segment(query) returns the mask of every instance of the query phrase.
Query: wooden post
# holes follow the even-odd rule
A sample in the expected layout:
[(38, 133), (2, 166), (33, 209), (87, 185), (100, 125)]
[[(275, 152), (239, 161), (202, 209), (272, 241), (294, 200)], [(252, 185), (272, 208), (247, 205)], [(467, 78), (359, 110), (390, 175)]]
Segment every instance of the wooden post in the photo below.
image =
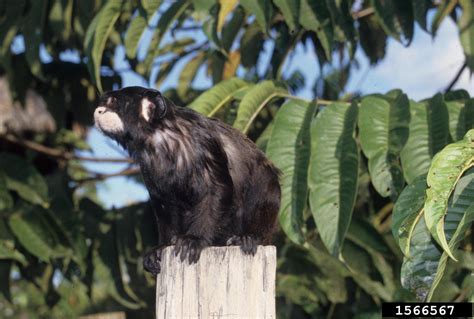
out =
[(109, 313), (92, 314), (90, 315), (80, 316), (79, 319), (126, 319), (125, 312), (111, 312)]
[(156, 304), (156, 318), (276, 318), (275, 311), (275, 284), (276, 262), (276, 248), (272, 246), (259, 246), (255, 256), (244, 255), (239, 247), (214, 247), (206, 248), (201, 254), (200, 260), (196, 264), (188, 265), (187, 261), (182, 262), (173, 253), (173, 247), (168, 247), (163, 251), (161, 267), (161, 272), (157, 277)]

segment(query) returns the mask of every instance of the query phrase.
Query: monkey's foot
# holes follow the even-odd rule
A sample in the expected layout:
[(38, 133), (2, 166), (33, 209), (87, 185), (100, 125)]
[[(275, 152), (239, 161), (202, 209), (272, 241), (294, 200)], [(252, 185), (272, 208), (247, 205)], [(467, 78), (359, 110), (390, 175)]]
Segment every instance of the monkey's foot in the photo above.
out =
[(259, 240), (253, 237), (253, 236), (248, 235), (240, 236), (234, 235), (228, 239), (226, 243), (227, 246), (240, 246), (242, 250), (245, 254), (248, 254), (255, 255), (257, 248), (259, 244)]
[(199, 260), (202, 250), (209, 245), (207, 241), (203, 239), (192, 236), (185, 236), (181, 237), (177, 237), (174, 250), (175, 256), (179, 255), (182, 262), (186, 259), (188, 260), (189, 264), (195, 263)]
[(161, 271), (160, 260), (161, 262), (161, 255), (163, 248), (164, 247), (160, 247), (158, 248), (154, 248), (147, 252), (145, 254), (143, 258), (143, 265), (145, 270), (151, 273), (155, 276)]

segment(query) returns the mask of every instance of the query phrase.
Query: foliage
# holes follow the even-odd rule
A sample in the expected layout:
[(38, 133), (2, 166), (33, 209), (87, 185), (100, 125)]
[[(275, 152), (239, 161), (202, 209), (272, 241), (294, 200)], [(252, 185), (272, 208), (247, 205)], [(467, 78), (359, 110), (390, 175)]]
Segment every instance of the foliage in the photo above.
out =
[[(45, 100), (58, 128), (57, 133), (17, 132), (0, 137), (0, 309), (0, 315), (25, 313), (32, 317), (75, 317), (79, 314), (124, 309), (136, 316), (150, 317), (154, 303), (153, 281), (141, 268), (141, 253), (157, 242), (151, 209), (145, 202), (118, 209), (105, 209), (97, 198), (96, 188), (108, 175), (89, 172), (84, 162), (108, 160), (79, 156), (75, 151), (89, 148), (85, 140), (98, 92), (121, 86), (121, 75), (131, 71), (158, 89), (177, 76), (178, 82), (164, 93), (170, 98), (208, 116), (219, 118), (250, 136), (282, 171), (282, 202), (279, 219), (282, 231), (278, 234), (279, 264), (277, 279), (278, 313), (281, 318), (376, 316), (381, 301), (448, 300), (467, 298), (473, 294), (471, 229), (473, 217), (474, 100), (464, 91), (441, 93), (421, 101), (413, 101), (399, 90), (360, 97), (360, 92), (341, 98), (360, 49), (373, 65), (385, 57), (386, 41), (399, 41), (408, 47), (413, 37), (415, 23), (434, 37), (443, 19), (456, 19), (467, 65), (473, 71), (474, 13), (471, 1), (368, 1), (281, 0), (237, 1), (197, 0), (192, 1), (52, 0), (9, 0), (0, 2), (0, 73), (8, 78), (15, 99), (22, 103), (29, 89), (35, 89)], [(298, 98), (300, 88), (313, 80), (284, 68), (299, 45), (315, 51), (320, 67), (312, 101)], [(202, 70), (212, 82), (212, 88), (199, 88), (195, 80)], [(134, 167), (128, 166), (112, 176), (134, 174)], [(120, 57), (128, 63), (125, 69), (116, 66)]]

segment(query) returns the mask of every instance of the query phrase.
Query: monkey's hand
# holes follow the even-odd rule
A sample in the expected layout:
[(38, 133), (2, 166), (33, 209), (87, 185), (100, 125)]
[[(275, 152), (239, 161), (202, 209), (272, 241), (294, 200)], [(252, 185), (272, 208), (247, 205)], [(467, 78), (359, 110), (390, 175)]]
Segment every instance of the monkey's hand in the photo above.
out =
[(188, 260), (189, 264), (195, 263), (199, 260), (201, 252), (205, 247), (209, 246), (209, 243), (204, 239), (193, 236), (185, 235), (187, 236), (177, 237), (174, 250), (175, 256), (179, 255), (182, 262), (186, 259)]
[(248, 254), (255, 255), (258, 246), (260, 242), (260, 241), (252, 236), (248, 235), (239, 236), (235, 235), (234, 235), (227, 240), (226, 245), (229, 246), (240, 246), (242, 250), (245, 254)]
[(161, 271), (161, 266), (160, 266), (162, 250), (166, 247), (164, 246), (159, 246), (161, 247), (156, 247), (146, 252), (143, 258), (143, 265), (145, 270), (151, 273), (155, 276)]

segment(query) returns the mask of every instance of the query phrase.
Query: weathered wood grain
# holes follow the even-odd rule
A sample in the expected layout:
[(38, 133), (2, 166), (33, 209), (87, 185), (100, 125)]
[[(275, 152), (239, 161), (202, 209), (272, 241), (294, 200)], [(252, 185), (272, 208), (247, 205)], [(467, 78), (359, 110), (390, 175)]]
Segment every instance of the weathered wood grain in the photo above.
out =
[(275, 290), (276, 250), (275, 246), (259, 246), (255, 256), (244, 255), (239, 247), (211, 247), (204, 250), (198, 263), (190, 265), (186, 262), (182, 263), (173, 253), (173, 247), (168, 247), (163, 251), (161, 272), (157, 277), (156, 302), (156, 310), (157, 318), (275, 318)]

